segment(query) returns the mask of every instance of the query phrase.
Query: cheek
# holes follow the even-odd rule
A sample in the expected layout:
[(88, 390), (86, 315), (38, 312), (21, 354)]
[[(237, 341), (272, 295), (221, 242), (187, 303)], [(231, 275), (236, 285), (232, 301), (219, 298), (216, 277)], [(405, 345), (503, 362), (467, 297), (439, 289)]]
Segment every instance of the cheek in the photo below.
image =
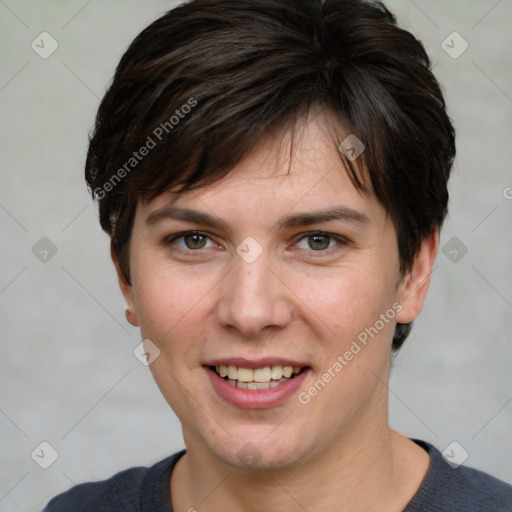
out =
[(134, 288), (134, 297), (142, 336), (150, 339), (162, 350), (167, 352), (178, 350), (187, 351), (189, 343), (194, 339), (198, 339), (198, 334), (204, 324), (204, 318), (209, 307), (209, 293), (215, 285), (215, 279), (209, 279), (204, 273), (200, 279), (194, 279), (190, 274), (181, 272), (179, 270), (159, 269), (152, 266), (147, 266), (151, 271), (137, 277), (137, 284)]
[(317, 275), (306, 278), (296, 279), (295, 291), (298, 297), (310, 311), (309, 315), (316, 318), (316, 323), (322, 324), (341, 339), (355, 336), (365, 328), (374, 324), (382, 314), (392, 307), (394, 296), (394, 288), (390, 280), (373, 278), (375, 274), (367, 269), (344, 268), (334, 270), (328, 275), (321, 276)]

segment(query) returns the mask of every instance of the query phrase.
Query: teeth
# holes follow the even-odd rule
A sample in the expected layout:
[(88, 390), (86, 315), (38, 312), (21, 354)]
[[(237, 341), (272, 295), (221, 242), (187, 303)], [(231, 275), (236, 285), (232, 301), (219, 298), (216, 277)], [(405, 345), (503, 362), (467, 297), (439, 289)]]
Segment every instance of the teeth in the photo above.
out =
[[(288, 379), (300, 372), (301, 367), (283, 366), (279, 365), (253, 369), (241, 367), (237, 367), (233, 365), (221, 365), (216, 367), (216, 371), (222, 378), (227, 377), (229, 381), (234, 381), (239, 383), (260, 384), (267, 384), (276, 381), (281, 381), (283, 378)], [(249, 387), (248, 389), (267, 389), (267, 387)]]
[(246, 368), (238, 368), (238, 381), (247, 382), (252, 382), (254, 373), (252, 369)]
[(289, 380), (286, 378), (282, 378), (277, 381), (264, 382), (260, 383), (256, 382), (246, 382), (230, 380), (226, 381), (235, 387), (246, 389), (255, 390), (262, 390), (267, 389), (274, 388), (284, 382)]
[(284, 377), (289, 378), (292, 376), (293, 372), (293, 367), (289, 366), (287, 366), (283, 368), (283, 375)]
[(278, 380), (279, 379), (283, 376), (283, 367), (281, 366), (273, 366), (271, 369), (271, 375), (272, 379)]
[(260, 369), (255, 369), (253, 372), (253, 381), (257, 383), (263, 383), (268, 382), (272, 379), (271, 374), (271, 368), (269, 367), (265, 367)]
[(238, 376), (238, 371), (236, 367), (232, 365), (229, 365), (227, 368), (227, 374), (228, 378), (233, 380), (237, 380)]

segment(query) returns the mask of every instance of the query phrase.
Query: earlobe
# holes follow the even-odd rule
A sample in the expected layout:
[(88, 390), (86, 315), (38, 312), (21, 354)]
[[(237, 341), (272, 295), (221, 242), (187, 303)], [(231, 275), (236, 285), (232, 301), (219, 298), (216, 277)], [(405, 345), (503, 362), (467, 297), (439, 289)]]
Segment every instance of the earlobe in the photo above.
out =
[(423, 240), (419, 252), (416, 254), (413, 265), (404, 278), (400, 286), (400, 302), (403, 308), (397, 316), (397, 323), (406, 324), (414, 321), (421, 311), (429, 286), (434, 263), (438, 248), (439, 242), (439, 234), (437, 229), (429, 237)]
[(134, 326), (139, 326), (135, 305), (133, 299), (132, 288), (131, 284), (127, 281), (126, 277), (121, 267), (117, 253), (112, 244), (111, 245), (111, 257), (115, 267), (117, 275), (119, 286), (126, 303), (126, 311), (125, 313), (127, 321)]
[(127, 305), (127, 307), (125, 313), (126, 318), (128, 322), (132, 325), (136, 327), (139, 326), (138, 319), (135, 311), (132, 306)]

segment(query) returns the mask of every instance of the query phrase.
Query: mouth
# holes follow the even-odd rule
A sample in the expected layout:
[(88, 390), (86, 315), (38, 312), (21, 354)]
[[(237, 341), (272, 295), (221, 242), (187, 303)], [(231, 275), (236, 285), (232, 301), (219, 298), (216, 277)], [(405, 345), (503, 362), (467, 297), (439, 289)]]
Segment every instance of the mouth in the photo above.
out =
[(266, 390), (278, 387), (282, 384), (292, 380), (310, 367), (306, 366), (280, 365), (265, 366), (254, 368), (243, 366), (236, 366), (232, 364), (226, 365), (221, 364), (219, 365), (211, 365), (207, 367), (233, 387), (248, 390)]
[(265, 409), (282, 405), (298, 392), (312, 371), (312, 367), (304, 362), (275, 357), (267, 357), (256, 359), (249, 359), (238, 357), (234, 357), (227, 359), (218, 359), (205, 362), (203, 366), (208, 376), (213, 391), (222, 399), (237, 408), (252, 409)]

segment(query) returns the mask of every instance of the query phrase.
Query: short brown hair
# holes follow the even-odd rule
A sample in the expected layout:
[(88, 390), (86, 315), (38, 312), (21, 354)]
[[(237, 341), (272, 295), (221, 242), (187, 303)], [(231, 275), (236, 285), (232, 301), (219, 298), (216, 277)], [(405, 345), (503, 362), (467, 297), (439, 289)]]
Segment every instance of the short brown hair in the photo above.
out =
[[(447, 182), (455, 155), (455, 136), (439, 84), (430, 69), (430, 62), (422, 44), (410, 33), (397, 26), (396, 19), (382, 3), (353, 0), (193, 0), (166, 13), (137, 36), (120, 61), (112, 83), (100, 104), (87, 156), (85, 173), (89, 188), (98, 201), (101, 227), (109, 234), (126, 278), (130, 283), (128, 246), (138, 199), (150, 199), (170, 188), (182, 191), (210, 184), (226, 175), (270, 133), (291, 127), (300, 115), (313, 107), (321, 107), (349, 133), (355, 134), (366, 148), (356, 162), (340, 153), (357, 188), (364, 191), (369, 185), (392, 219), (396, 230), (402, 275), (410, 267), (422, 241), (440, 227), (446, 215), (448, 199)], [(392, 347), (398, 349), (407, 336), (411, 325), (399, 326)]]

